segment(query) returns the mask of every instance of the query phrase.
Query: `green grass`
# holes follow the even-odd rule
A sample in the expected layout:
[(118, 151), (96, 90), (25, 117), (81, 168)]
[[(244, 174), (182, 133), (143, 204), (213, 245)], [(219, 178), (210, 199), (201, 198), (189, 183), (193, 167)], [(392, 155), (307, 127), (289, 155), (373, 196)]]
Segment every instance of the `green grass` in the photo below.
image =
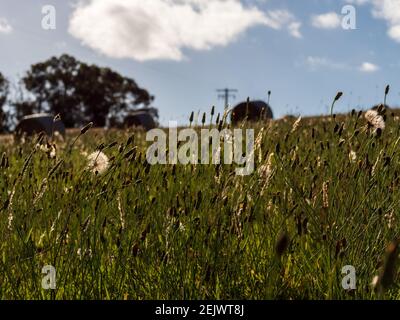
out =
[[(292, 130), (294, 120), (275, 121), (267, 124), (259, 137), (256, 153), (256, 170), (250, 177), (235, 176), (236, 165), (147, 165), (145, 157), (146, 144), (143, 133), (127, 132), (90, 130), (71, 145), (77, 134), (68, 137), (65, 143), (57, 142), (57, 157), (51, 160), (44, 151), (35, 149), (35, 141), (0, 145), (0, 155), (4, 153), (0, 177), (0, 299), (377, 299), (400, 299), (397, 269), (385, 262), (385, 250), (390, 243), (399, 237), (400, 187), (399, 122), (389, 114), (386, 128), (379, 137), (368, 131), (364, 119), (354, 114), (336, 118), (312, 118), (302, 120), (296, 130)], [(114, 141), (118, 144), (102, 151), (111, 158), (109, 171), (97, 176), (86, 168), (86, 158), (83, 152), (91, 153), (101, 144), (108, 145)], [(370, 284), (374, 276), (380, 274), (383, 267), (394, 272), (394, 278), (387, 290), (374, 291)], [(349, 292), (343, 289), (341, 269), (346, 265), (354, 265), (357, 273), (357, 289)], [(44, 265), (53, 265), (56, 269), (57, 290), (43, 290), (41, 269)], [(287, 234), (288, 242), (280, 256), (275, 251), (281, 234)], [(260, 167), (267, 162), (270, 157), (269, 174), (262, 173)], [(352, 149), (358, 156), (353, 162), (348, 155)], [(257, 125), (256, 135), (260, 133), (261, 125)]]

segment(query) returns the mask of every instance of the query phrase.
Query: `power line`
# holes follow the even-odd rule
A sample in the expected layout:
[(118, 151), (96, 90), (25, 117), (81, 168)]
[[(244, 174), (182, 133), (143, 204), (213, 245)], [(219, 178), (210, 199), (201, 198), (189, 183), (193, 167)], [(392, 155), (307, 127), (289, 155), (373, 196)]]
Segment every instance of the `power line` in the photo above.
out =
[(229, 105), (229, 99), (231, 98), (235, 99), (236, 97), (237, 96), (232, 93), (236, 93), (239, 91), (235, 89), (224, 88), (226, 89), (218, 89), (217, 92), (219, 93), (218, 98), (220, 99), (224, 99), (225, 104), (224, 106), (226, 109)]

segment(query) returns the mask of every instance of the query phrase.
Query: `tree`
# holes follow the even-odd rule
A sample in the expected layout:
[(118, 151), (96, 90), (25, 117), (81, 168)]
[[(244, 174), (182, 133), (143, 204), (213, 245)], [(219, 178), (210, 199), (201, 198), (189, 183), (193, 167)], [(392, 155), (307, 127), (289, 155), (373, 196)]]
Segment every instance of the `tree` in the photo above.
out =
[(13, 88), (12, 89), (13, 96), (10, 100), (10, 105), (13, 111), (9, 115), (9, 122), (16, 125), (20, 119), (27, 115), (30, 115), (37, 112), (37, 103), (33, 99), (32, 94), (28, 94), (25, 88), (22, 80), (21, 79), (16, 83), (12, 83)]
[(9, 84), (6, 78), (0, 73), (0, 133), (2, 133), (9, 130), (8, 116), (7, 112), (4, 110), (5, 102), (6, 104), (8, 94)]
[(31, 112), (50, 112), (54, 114), (60, 114), (66, 126), (71, 127), (81, 126), (91, 121), (97, 126), (101, 127), (106, 125), (108, 119), (116, 117), (140, 106), (148, 107), (154, 99), (146, 90), (139, 87), (134, 80), (123, 76), (108, 68), (103, 68), (78, 61), (73, 57), (65, 54), (58, 58), (53, 57), (44, 62), (33, 65), (22, 79), (25, 87), (35, 98), (33, 104), (26, 101), (16, 106), (18, 113), (18, 108), (29, 107)]

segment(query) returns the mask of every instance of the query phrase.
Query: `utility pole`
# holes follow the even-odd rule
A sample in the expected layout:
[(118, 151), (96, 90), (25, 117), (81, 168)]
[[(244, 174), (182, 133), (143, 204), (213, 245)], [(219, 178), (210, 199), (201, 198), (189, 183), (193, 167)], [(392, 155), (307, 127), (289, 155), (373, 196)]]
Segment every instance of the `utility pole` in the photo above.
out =
[(229, 99), (231, 98), (235, 99), (237, 97), (232, 93), (236, 93), (239, 91), (235, 89), (224, 88), (226, 89), (218, 89), (217, 92), (219, 93), (218, 98), (220, 99), (224, 99), (225, 103), (224, 108), (228, 108), (229, 103)]

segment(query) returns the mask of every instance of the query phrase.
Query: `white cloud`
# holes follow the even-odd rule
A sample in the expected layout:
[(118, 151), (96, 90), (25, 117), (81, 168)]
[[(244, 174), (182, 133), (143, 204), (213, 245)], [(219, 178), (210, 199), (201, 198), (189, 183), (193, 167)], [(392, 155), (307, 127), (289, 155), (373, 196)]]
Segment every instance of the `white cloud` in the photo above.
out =
[(388, 31), (388, 34), (390, 37), (398, 42), (400, 42), (400, 25), (393, 25), (395, 26), (391, 26)]
[[(264, 19), (263, 24), (270, 27), (274, 29), (280, 30), (281, 29), (286, 25), (295, 21), (293, 14), (286, 10), (271, 10), (264, 14)], [(221, 1), (219, 0), (214, 0), (217, 1)]]
[(0, 18), (0, 33), (7, 34), (11, 33), (13, 29), (12, 27), (5, 18)]
[(372, 5), (372, 13), (375, 18), (380, 19), (387, 21), (388, 27), (388, 36), (394, 40), (400, 43), (400, 0), (342, 0), (352, 4), (363, 5), (368, 3)]
[(335, 29), (341, 26), (341, 20), (338, 14), (334, 12), (330, 12), (325, 14), (317, 15), (312, 16), (311, 21), (313, 26), (320, 29)]
[(388, 36), (394, 40), (400, 43), (400, 0), (342, 0), (351, 4), (355, 4), (359, 5), (370, 4), (372, 5), (372, 13), (375, 18), (380, 19), (387, 21), (388, 27)]
[(131, 58), (141, 61), (157, 59), (180, 60), (184, 58), (183, 49), (200, 50), (209, 50), (217, 46), (226, 46), (234, 41), (249, 28), (260, 25), (279, 30), (285, 29), (294, 37), (301, 38), (300, 29), (301, 25), (291, 13), (285, 10), (278, 10), (263, 12), (254, 5), (245, 5), (239, 0), (92, 0), (81, 0), (77, 5), (70, 19), (69, 32), (84, 44), (101, 53), (113, 58)]
[(389, 27), (388, 32), (389, 37), (393, 39), (398, 42), (400, 42), (400, 0), (372, 0), (373, 6), (374, 6), (373, 13), (375, 17), (383, 19), (387, 21)]
[(370, 2), (370, 0), (343, 0), (348, 4), (350, 4), (363, 5)]
[(376, 65), (372, 63), (368, 62), (363, 62), (359, 69), (362, 72), (368, 73), (372, 73), (376, 72), (380, 69), (379, 66)]
[(345, 70), (352, 71), (357, 70), (366, 73), (372, 73), (376, 72), (380, 70), (379, 66), (370, 62), (364, 62), (358, 67), (354, 67), (348, 64), (340, 62), (337, 62), (325, 57), (313, 56), (308, 56), (305, 61), (305, 65), (312, 71), (316, 71), (321, 69), (340, 70)]
[(342, 70), (349, 69), (349, 68), (346, 64), (338, 62), (336, 62), (324, 57), (312, 56), (308, 56), (306, 59), (306, 65), (313, 71), (315, 71), (322, 68), (326, 68), (334, 70)]
[(293, 37), (298, 38), (302, 38), (302, 35), (300, 29), (302, 25), (300, 22), (293, 22), (289, 24), (288, 29), (289, 32)]

